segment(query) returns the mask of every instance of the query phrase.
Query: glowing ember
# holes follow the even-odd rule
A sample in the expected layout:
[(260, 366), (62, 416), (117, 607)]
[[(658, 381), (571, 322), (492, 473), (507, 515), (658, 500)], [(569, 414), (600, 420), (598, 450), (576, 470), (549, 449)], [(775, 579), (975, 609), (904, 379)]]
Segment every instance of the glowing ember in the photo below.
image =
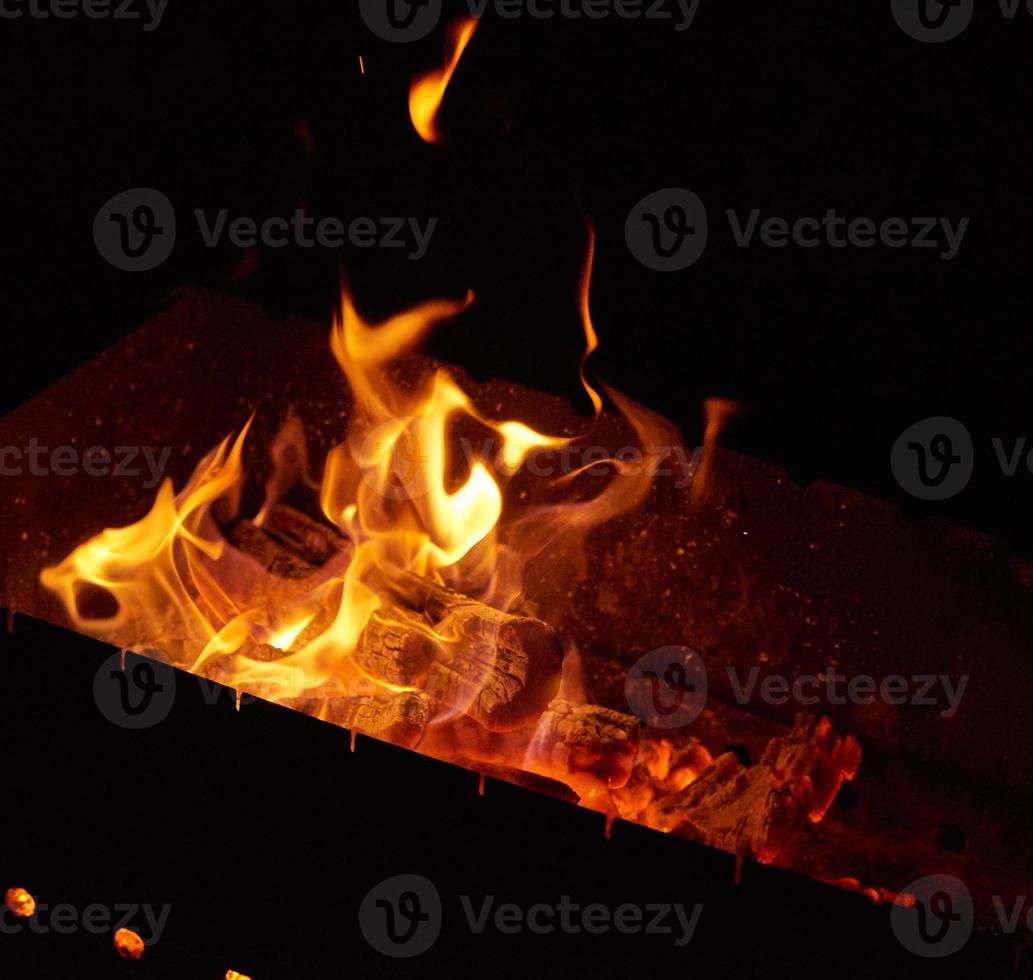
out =
[(248, 976), (237, 972), (233, 970), (228, 970), (225, 975), (225, 980), (253, 980)]
[(36, 902), (32, 895), (26, 890), (22, 888), (10, 888), (5, 895), (5, 904), (15, 916), (22, 918), (28, 918), (35, 914), (36, 908)]
[(476, 17), (456, 22), (450, 33), (450, 51), (445, 66), (439, 70), (434, 70), (416, 80), (412, 86), (409, 99), (410, 117), (417, 132), (427, 143), (438, 143), (441, 138), (437, 126), (436, 118), (449, 83), (457, 67), (461, 57), (475, 30), (478, 22)]
[(114, 933), (114, 944), (120, 956), (125, 959), (140, 960), (146, 947), (141, 937), (131, 930), (122, 927)]

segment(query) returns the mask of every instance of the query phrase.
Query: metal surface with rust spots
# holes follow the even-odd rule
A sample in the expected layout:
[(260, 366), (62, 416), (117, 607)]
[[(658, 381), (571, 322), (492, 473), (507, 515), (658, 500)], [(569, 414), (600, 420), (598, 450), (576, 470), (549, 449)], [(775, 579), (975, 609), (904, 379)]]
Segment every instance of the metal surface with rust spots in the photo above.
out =
[[(726, 712), (721, 702), (734, 703), (727, 668), (787, 674), (821, 673), (832, 665), (846, 675), (969, 675), (968, 689), (955, 717), (941, 717), (942, 707), (814, 705), (863, 740), (870, 757), (886, 759), (858, 775), (863, 794), (895, 792), (907, 772), (917, 772), (906, 805), (924, 821), (941, 820), (951, 799), (974, 833), (993, 833), (1011, 798), (1033, 797), (1033, 753), (1029, 752), (1028, 707), (1033, 701), (1033, 676), (1027, 668), (1033, 637), (1032, 577), (998, 540), (935, 521), (909, 522), (891, 505), (827, 483), (797, 486), (776, 467), (718, 450), (698, 500), (663, 477), (639, 510), (592, 533), (583, 567), (574, 556), (549, 553), (528, 567), (527, 594), (536, 612), (579, 645), (590, 700), (622, 711), (625, 670), (643, 653), (660, 645), (687, 644), (704, 654), (713, 704), (697, 724), (702, 731), (720, 717), (753, 716), (750, 726), (777, 732), (799, 708), (751, 702), (747, 711)], [(312, 459), (318, 459), (344, 435), (349, 403), (345, 382), (328, 349), (328, 327), (298, 319), (271, 321), (253, 304), (211, 293), (185, 289), (155, 319), (0, 422), (0, 445), (24, 447), (34, 437), (45, 446), (172, 447), (166, 472), (179, 488), (201, 456), (258, 410), (245, 455), (255, 512), (268, 467), (266, 448), (291, 405), (304, 421)], [(72, 477), (10, 476), (0, 477), (0, 601), (7, 608), (66, 626), (61, 606), (38, 583), (39, 568), (57, 561), (94, 533), (141, 518), (156, 494), (143, 477), (95, 477), (80, 473)], [(588, 424), (560, 400), (498, 382), (472, 386), (463, 381), (479, 408), (489, 416), (519, 417), (552, 434), (583, 432)], [(633, 443), (624, 423), (606, 417), (592, 433), (592, 444), (615, 448)], [(861, 840), (860, 818), (833, 814), (814, 833)], [(548, 494), (518, 475), (506, 498), (516, 510)], [(409, 357), (397, 372), (411, 381), (429, 369), (428, 361)], [(892, 820), (891, 801), (881, 800), (878, 827)], [(988, 791), (1003, 795), (1000, 803), (988, 801)], [(589, 476), (580, 491), (594, 492)]]

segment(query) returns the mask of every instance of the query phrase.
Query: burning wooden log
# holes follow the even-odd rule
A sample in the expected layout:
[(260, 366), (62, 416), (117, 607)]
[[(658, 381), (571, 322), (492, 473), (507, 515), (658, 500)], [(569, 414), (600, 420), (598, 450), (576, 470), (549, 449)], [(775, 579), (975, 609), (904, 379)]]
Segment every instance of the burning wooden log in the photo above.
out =
[(707, 748), (695, 737), (681, 737), (676, 741), (671, 738), (652, 736), (647, 731), (640, 740), (635, 765), (628, 781), (612, 794), (620, 815), (629, 820), (643, 817), (648, 807), (656, 800), (682, 790), (696, 779), (713, 764), (714, 760)]
[(294, 581), (304, 580), (315, 571), (315, 567), (281, 544), (250, 520), (241, 519), (227, 533), (227, 538), (238, 551), (252, 559), (267, 573), (276, 578)]
[(335, 530), (282, 503), (275, 503), (263, 515), (259, 526), (268, 534), (279, 540), (292, 555), (311, 566), (322, 567), (328, 562), (343, 555), (350, 559), (353, 549), (351, 541), (341, 535)]
[(353, 655), (356, 662), (371, 676), (395, 685), (410, 687), (423, 687), (438, 645), (426, 623), (420, 615), (404, 607), (391, 604), (383, 606), (372, 614), (361, 635)]
[[(509, 731), (525, 727), (540, 717), (558, 690), (563, 650), (553, 629), (533, 617), (508, 614), (427, 579), (403, 571), (386, 583), (396, 601), (387, 601), (369, 619), (353, 654), (356, 663), (373, 678), (395, 685), (423, 689), (436, 704), (468, 714), (489, 731)], [(308, 559), (327, 556), (330, 564), (350, 560), (350, 546), (333, 531), (279, 503), (271, 508), (262, 525), (240, 520), (230, 534), (231, 542), (275, 578), (302, 588), (325, 577), (326, 569), (313, 566)]]
[(662, 798), (647, 808), (646, 819), (651, 826), (766, 863), (772, 863), (791, 847), (806, 819), (819, 820), (844, 780), (852, 779), (860, 761), (860, 749), (852, 736), (834, 737), (828, 720), (801, 715), (790, 734), (770, 741), (759, 764), (746, 768), (732, 752), (721, 754), (709, 768), (683, 790)]
[(281, 701), (284, 705), (330, 722), (344, 728), (409, 748), (415, 748), (422, 740), (430, 714), (429, 698), (420, 692), (405, 692), (328, 698), (299, 698)]
[(459, 709), (493, 732), (512, 731), (526, 726), (540, 717), (558, 691), (562, 661), (562, 646), (552, 627), (533, 617), (508, 614), (426, 579), (404, 571), (391, 581), (391, 587), (405, 604), (424, 614), (440, 639), (423, 688), (435, 701)]
[(607, 793), (624, 785), (635, 766), (640, 737), (638, 718), (592, 704), (578, 706), (558, 699), (552, 703), (537, 722), (520, 731), (502, 733), (490, 732), (472, 718), (459, 718), (446, 728), (435, 729), (423, 747), (438, 757), (468, 760), (471, 766), (483, 772), (494, 763), (565, 781), (580, 793), (600, 790)]
[(331, 717), (334, 722), (346, 728), (412, 748), (416, 746), (422, 738), (428, 721), (430, 708), (427, 697), (419, 692), (405, 692), (398, 694), (360, 696), (335, 700), (331, 707)]
[(543, 715), (533, 745), (534, 754), (557, 772), (591, 775), (610, 788), (619, 788), (627, 783), (635, 763), (639, 740), (639, 722), (636, 717), (594, 705), (577, 706), (565, 701), (554, 701)]
[(352, 543), (337, 532), (289, 506), (278, 503), (270, 507), (261, 524), (245, 519), (237, 521), (227, 533), (228, 540), (240, 551), (253, 559), (267, 572), (277, 578), (301, 582), (311, 579), (319, 573), (322, 578), (343, 570), (350, 561), (354, 550)]

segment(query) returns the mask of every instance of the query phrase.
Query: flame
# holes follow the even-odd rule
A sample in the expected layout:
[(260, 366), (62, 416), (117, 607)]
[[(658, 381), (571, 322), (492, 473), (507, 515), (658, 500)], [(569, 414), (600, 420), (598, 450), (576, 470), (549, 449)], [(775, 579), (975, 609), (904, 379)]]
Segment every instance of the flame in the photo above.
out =
[(705, 424), (702, 451), (690, 491), (690, 501), (697, 506), (708, 494), (711, 481), (710, 475), (713, 455), (717, 447), (719, 438), (729, 422), (741, 409), (737, 403), (726, 399), (710, 398), (704, 402)]
[(602, 399), (586, 379), (586, 368), (589, 357), (599, 347), (599, 340), (591, 317), (590, 306), (591, 285), (596, 245), (594, 227), (588, 226), (588, 244), (580, 289), (580, 310), (583, 328), (586, 340), (586, 347), (579, 366), (582, 384), (591, 399), (596, 416), (602, 412)]
[(438, 143), (442, 140), (437, 125), (437, 115), (449, 84), (465, 49), (472, 37), (478, 23), (477, 18), (467, 18), (454, 23), (449, 34), (449, 51), (444, 68), (433, 70), (415, 80), (411, 87), (409, 101), (410, 116), (415, 129), (426, 143)]
[[(677, 434), (666, 420), (605, 385), (595, 388), (586, 378), (586, 361), (600, 342), (589, 310), (596, 237), (590, 229), (577, 303), (586, 343), (579, 371), (594, 412), (581, 435), (542, 433), (520, 418), (497, 417), (476, 403), (450, 371), (410, 356), (433, 327), (467, 310), (475, 297), (431, 300), (375, 323), (364, 319), (346, 288), (330, 331), (329, 347), (348, 383), (353, 402), (346, 427), (319, 467), (310, 460), (301, 419), (291, 411), (268, 450), (272, 466), (261, 508), (250, 521), (240, 513), (250, 421), (207, 454), (178, 493), (166, 479), (147, 514), (130, 526), (105, 530), (41, 573), (41, 582), (61, 599), (75, 628), (121, 646), (144, 651), (243, 692), (288, 705), (356, 730), (371, 718), (389, 718), (388, 737), (436, 756), (498, 762), (568, 783), (587, 805), (614, 813), (612, 794), (629, 778), (637, 737), (619, 718), (586, 704), (577, 649), (568, 646), (562, 672), (543, 684), (543, 707), (560, 691), (538, 722), (477, 714), (485, 676), (510, 668), (492, 636), (483, 659), (456, 672), (448, 652), (472, 641), (460, 618), (399, 607), (399, 585), (409, 577), (460, 592), (504, 618), (509, 613), (563, 619), (562, 598), (584, 569), (585, 538), (593, 529), (642, 505)], [(544, 478), (546, 502), (506, 509), (511, 481), (530, 479), (524, 465), (533, 453), (565, 449), (594, 433), (605, 395), (624, 417), (629, 435), (643, 448), (638, 462), (610, 458), (600, 479), (598, 461)], [(245, 526), (267, 543), (274, 541), (283, 498), (307, 500), (308, 517), (334, 543), (329, 555), (289, 576), (274, 574), (232, 535)], [(362, 655), (367, 629), (412, 629), (414, 663), (389, 674), (374, 672)], [(442, 700), (429, 688), (419, 658), (428, 650), (459, 678)], [(580, 740), (587, 729), (605, 734), (611, 757), (602, 758)], [(506, 739), (465, 744), (471, 723)], [(528, 598), (528, 580), (537, 586), (539, 609)], [(489, 435), (477, 443), (462, 434), (472, 429)], [(687, 780), (696, 770), (686, 765), (678, 771)]]
[[(236, 517), (243, 480), (242, 451), (250, 423), (206, 455), (178, 495), (166, 479), (149, 513), (136, 524), (103, 532), (41, 575), (42, 583), (60, 597), (77, 629), (132, 645), (156, 645), (179, 666), (223, 680), (237, 688), (279, 700), (348, 692), (364, 676), (350, 658), (371, 616), (381, 606), (383, 585), (403, 570), (441, 581), (457, 582), (486, 602), (504, 608), (520, 590), (518, 562), (509, 562), (510, 575), (500, 574), (499, 530), (505, 482), (536, 448), (564, 446), (568, 439), (541, 434), (517, 419), (492, 420), (483, 415), (446, 371), (438, 369), (411, 390), (392, 384), (387, 370), (437, 322), (462, 312), (474, 299), (432, 301), (375, 325), (364, 321), (346, 292), (329, 343), (350, 385), (356, 406), (347, 437), (329, 453), (317, 493), (323, 516), (356, 546), (347, 568), (293, 594), (251, 595), (236, 584), (235, 566), (240, 560), (223, 537), (219, 526)], [(266, 485), (266, 499), (255, 523), (261, 527), (275, 501), (296, 483), (308, 484), (307, 462), (298, 451), (297, 418), (289, 417), (271, 452), (277, 469)], [(466, 416), (493, 431), (497, 450), (493, 460), (471, 455), (463, 481), (449, 487), (449, 432), (452, 419)]]

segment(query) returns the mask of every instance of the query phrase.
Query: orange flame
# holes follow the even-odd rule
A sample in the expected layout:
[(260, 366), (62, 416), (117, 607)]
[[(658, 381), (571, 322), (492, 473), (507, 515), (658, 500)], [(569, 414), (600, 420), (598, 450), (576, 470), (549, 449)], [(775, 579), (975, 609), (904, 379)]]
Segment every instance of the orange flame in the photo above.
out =
[[(565, 449), (584, 437), (541, 433), (518, 418), (494, 418), (478, 407), (448, 371), (407, 358), (435, 324), (464, 312), (474, 298), (429, 301), (375, 324), (365, 321), (345, 289), (328, 345), (349, 383), (353, 404), (344, 438), (326, 454), (321, 477), (312, 475), (301, 420), (290, 413), (269, 451), (274, 465), (261, 509), (250, 525), (263, 534), (285, 495), (311, 493), (310, 512), (320, 510), (340, 551), (302, 578), (277, 577), (226, 538), (228, 529), (241, 522), (244, 444), (251, 422), (204, 457), (179, 493), (165, 480), (148, 514), (132, 526), (102, 532), (41, 574), (42, 583), (60, 597), (75, 627), (125, 648), (140, 649), (235, 689), (336, 721), (338, 702), (399, 698), (424, 694), (418, 672), (389, 680), (369, 673), (357, 655), (367, 627), (397, 622), (397, 583), (411, 574), (456, 589), (504, 614), (514, 606), (527, 613), (524, 576), (528, 563), (546, 554), (550, 575), (580, 562), (590, 530), (642, 504), (676, 435), (668, 422), (609, 387), (601, 388), (625, 418), (643, 451), (640, 461), (607, 460), (612, 474), (600, 483), (582, 477), (595, 463), (549, 478), (552, 499), (569, 487), (577, 491), (561, 501), (506, 514), (506, 491), (532, 453)], [(559, 713), (515, 735), (505, 757), (526, 770), (578, 781), (554, 760), (556, 725), (572, 724), (570, 711), (585, 703), (576, 650), (570, 649), (564, 667)], [(420, 732), (431, 755), (456, 756), (452, 735), (481, 691), (468, 678), (457, 700), (432, 704)], [(578, 301), (587, 345), (580, 372), (598, 420), (604, 397), (585, 378), (585, 361), (599, 343), (588, 308), (595, 239), (590, 235)], [(467, 639), (449, 618), (431, 623), (415, 620), (435, 649)], [(457, 434), (472, 428), (490, 433), (478, 449)], [(579, 790), (588, 805), (611, 806), (607, 798)], [(603, 788), (628, 775), (622, 767)]]
[(443, 68), (433, 70), (415, 80), (411, 87), (409, 101), (410, 116), (415, 129), (426, 143), (438, 143), (442, 140), (437, 124), (437, 115), (449, 84), (465, 49), (472, 37), (478, 23), (477, 18), (468, 18), (455, 23), (450, 31), (449, 40), (450, 50)]
[(580, 363), (580, 374), (582, 383), (590, 397), (597, 417), (602, 410), (602, 399), (586, 379), (586, 368), (589, 357), (599, 346), (598, 336), (591, 318), (590, 305), (591, 283), (595, 254), (595, 229), (590, 226), (588, 230), (588, 244), (580, 291), (580, 309), (583, 328), (586, 340), (586, 348)]

